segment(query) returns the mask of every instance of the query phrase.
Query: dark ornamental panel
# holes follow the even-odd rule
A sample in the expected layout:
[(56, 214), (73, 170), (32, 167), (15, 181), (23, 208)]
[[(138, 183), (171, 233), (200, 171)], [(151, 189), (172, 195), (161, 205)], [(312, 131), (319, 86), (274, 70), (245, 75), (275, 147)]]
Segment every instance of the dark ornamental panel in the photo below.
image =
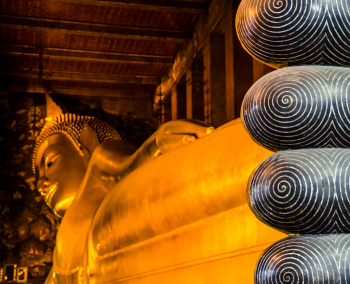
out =
[(240, 5), (236, 18), (237, 33), (245, 49), (255, 58), (267, 64), (278, 68), (295, 65), (308, 64), (344, 66), (350, 66), (350, 9), (348, 0), (243, 0)]
[(279, 152), (269, 157), (257, 167), (250, 180), (248, 197), (250, 206), (257, 217), (266, 224), (270, 226), (288, 233), (299, 234), (299, 233), (314, 234), (337, 233), (350, 232), (350, 195), (349, 191), (350, 181), (350, 149), (306, 149), (304, 150), (292, 150)]
[(275, 71), (263, 77), (253, 85), (246, 95), (242, 107), (241, 117), (246, 128), (253, 138), (261, 145), (273, 151), (288, 149), (328, 147), (350, 148), (350, 69), (342, 67), (306, 66), (304, 67), (291, 67)]
[(298, 236), (291, 236), (281, 240), (268, 248), (259, 259), (255, 273), (255, 284), (309, 284), (313, 283), (322, 284), (350, 283), (350, 234), (331, 234), (329, 235), (320, 235), (312, 236), (308, 235)]

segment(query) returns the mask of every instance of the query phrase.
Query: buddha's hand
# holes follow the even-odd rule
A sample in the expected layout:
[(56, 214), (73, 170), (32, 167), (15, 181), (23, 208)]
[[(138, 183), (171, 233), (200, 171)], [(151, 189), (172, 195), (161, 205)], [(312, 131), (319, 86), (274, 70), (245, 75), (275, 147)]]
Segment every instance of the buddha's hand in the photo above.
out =
[(159, 150), (159, 154), (161, 154), (185, 144), (188, 144), (198, 139), (211, 133), (215, 129), (210, 125), (200, 121), (188, 119), (180, 119), (178, 120), (170, 121), (161, 125), (156, 133), (156, 143)]

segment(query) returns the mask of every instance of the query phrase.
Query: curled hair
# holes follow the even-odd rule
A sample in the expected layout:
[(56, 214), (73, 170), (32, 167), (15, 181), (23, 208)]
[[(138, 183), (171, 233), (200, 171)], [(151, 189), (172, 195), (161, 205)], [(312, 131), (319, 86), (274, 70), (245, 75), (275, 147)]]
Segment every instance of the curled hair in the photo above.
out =
[(38, 137), (34, 148), (32, 162), (33, 171), (35, 174), (35, 163), (39, 148), (45, 140), (48, 137), (57, 133), (62, 133), (66, 135), (68, 139), (72, 142), (74, 146), (81, 156), (83, 156), (80, 140), (80, 135), (83, 128), (87, 125), (91, 127), (95, 131), (97, 136), (100, 143), (113, 140), (121, 140), (120, 136), (115, 129), (105, 122), (97, 118), (89, 116), (81, 116), (74, 114), (68, 113), (55, 118), (51, 121), (46, 122), (40, 133)]

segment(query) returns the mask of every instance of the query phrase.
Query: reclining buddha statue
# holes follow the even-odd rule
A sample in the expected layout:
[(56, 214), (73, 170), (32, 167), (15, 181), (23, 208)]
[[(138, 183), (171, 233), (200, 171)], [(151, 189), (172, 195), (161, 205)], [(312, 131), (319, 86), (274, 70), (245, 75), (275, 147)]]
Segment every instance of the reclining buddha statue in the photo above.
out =
[(215, 130), (205, 123), (191, 120), (175, 120), (164, 124), (138, 149), (121, 139), (117, 131), (105, 122), (93, 117), (65, 114), (48, 121), (37, 140), (33, 157), (33, 166), (38, 179), (37, 186), (49, 207), (63, 220), (57, 235), (53, 266), (46, 283), (186, 283), (253, 283), (254, 267), (260, 253), (270, 244), (285, 236), (257, 220), (247, 204), (245, 190), (251, 171), (262, 161), (272, 153), (253, 142), (238, 119)]

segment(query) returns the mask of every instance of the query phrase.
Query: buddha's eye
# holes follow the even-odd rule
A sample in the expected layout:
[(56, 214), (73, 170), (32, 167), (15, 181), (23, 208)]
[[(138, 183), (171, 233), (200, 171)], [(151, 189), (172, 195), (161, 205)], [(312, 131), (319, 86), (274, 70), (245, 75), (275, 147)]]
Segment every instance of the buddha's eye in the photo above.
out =
[(59, 156), (60, 155), (58, 155), (51, 157), (47, 157), (45, 163), (46, 161), (45, 165), (46, 164), (45, 168), (47, 169), (51, 167), (57, 159)]

